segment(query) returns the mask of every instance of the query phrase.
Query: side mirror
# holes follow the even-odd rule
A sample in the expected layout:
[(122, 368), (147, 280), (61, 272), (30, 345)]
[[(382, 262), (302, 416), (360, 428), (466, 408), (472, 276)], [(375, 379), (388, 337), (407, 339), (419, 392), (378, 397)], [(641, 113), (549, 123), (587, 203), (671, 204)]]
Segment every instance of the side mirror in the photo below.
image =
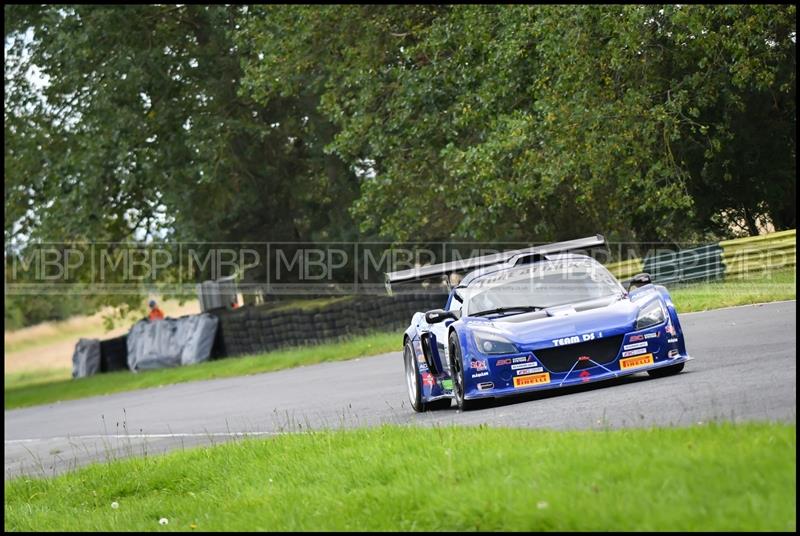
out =
[(449, 318), (452, 319), (456, 319), (460, 318), (460, 310), (446, 311), (442, 309), (435, 309), (425, 313), (425, 319), (427, 323), (432, 324), (439, 323)]
[(641, 273), (636, 275), (628, 281), (627, 290), (630, 292), (633, 288), (649, 284), (653, 283), (652, 282), (650, 274), (646, 273)]

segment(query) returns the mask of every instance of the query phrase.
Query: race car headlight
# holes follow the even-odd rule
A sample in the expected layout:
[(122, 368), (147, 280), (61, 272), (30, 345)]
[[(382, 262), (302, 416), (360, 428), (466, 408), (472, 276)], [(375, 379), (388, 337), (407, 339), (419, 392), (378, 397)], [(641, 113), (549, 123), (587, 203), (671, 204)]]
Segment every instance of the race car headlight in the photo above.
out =
[(640, 312), (637, 318), (635, 329), (638, 330), (659, 324), (665, 321), (665, 314), (660, 301), (655, 300), (643, 308)]
[(475, 332), (474, 337), (475, 343), (480, 352), (487, 354), (501, 354), (518, 353), (518, 350), (515, 345), (506, 339), (498, 335), (490, 333), (481, 333)]

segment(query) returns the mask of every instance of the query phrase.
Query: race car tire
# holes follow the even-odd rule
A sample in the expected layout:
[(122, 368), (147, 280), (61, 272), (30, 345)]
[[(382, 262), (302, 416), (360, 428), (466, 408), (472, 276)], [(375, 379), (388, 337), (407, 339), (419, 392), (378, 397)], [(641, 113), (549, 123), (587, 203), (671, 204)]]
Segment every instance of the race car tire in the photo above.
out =
[(458, 337), (455, 331), (451, 331), (449, 336), (450, 356), (450, 368), (453, 379), (453, 394), (459, 410), (464, 411), (471, 409), (475, 406), (474, 401), (464, 400), (464, 370), (462, 354)]
[(416, 412), (425, 412), (425, 404), (422, 400), (422, 387), (421, 383), (418, 363), (416, 359), (411, 341), (407, 340), (404, 346), (404, 361), (406, 381), (409, 399), (412, 407)]
[(647, 371), (649, 376), (656, 378), (664, 377), (674, 375), (679, 373), (683, 370), (685, 363), (680, 363), (678, 364), (651, 370)]
[(422, 398), (422, 388), (418, 362), (414, 354), (413, 348), (410, 341), (406, 341), (404, 348), (404, 360), (409, 398), (413, 409), (417, 412), (423, 412), (432, 410), (448, 409), (452, 403), (450, 399), (442, 399), (425, 403)]

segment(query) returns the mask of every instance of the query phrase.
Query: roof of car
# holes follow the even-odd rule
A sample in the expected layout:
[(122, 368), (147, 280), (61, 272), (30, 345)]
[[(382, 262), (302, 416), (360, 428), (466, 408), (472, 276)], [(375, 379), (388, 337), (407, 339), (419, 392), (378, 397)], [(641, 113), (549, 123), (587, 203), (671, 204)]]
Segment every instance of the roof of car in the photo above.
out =
[(507, 270), (541, 262), (548, 262), (558, 260), (566, 260), (570, 259), (579, 260), (589, 260), (593, 262), (597, 262), (592, 257), (585, 255), (570, 253), (563, 253), (561, 254), (548, 255), (542, 259), (535, 261), (531, 263), (517, 264), (518, 258), (516, 257), (510, 259), (506, 262), (478, 269), (468, 273), (462, 280), (458, 286), (460, 288), (467, 287), (474, 282), (492, 274)]

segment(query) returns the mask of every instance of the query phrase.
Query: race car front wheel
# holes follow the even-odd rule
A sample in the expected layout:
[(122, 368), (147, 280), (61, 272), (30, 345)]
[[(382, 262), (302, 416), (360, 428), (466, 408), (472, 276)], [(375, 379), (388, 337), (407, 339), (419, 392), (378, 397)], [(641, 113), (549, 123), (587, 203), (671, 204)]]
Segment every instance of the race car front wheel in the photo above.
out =
[(404, 346), (404, 354), (405, 372), (409, 398), (413, 409), (417, 412), (423, 412), (428, 410), (445, 409), (450, 407), (451, 399), (441, 399), (426, 403), (422, 398), (422, 388), (418, 362), (415, 355), (411, 341), (409, 339)]
[(450, 363), (451, 373), (453, 380), (453, 394), (459, 409), (465, 411), (472, 408), (474, 403), (464, 398), (465, 392), (464, 370), (462, 354), (458, 337), (454, 330), (449, 334)]

